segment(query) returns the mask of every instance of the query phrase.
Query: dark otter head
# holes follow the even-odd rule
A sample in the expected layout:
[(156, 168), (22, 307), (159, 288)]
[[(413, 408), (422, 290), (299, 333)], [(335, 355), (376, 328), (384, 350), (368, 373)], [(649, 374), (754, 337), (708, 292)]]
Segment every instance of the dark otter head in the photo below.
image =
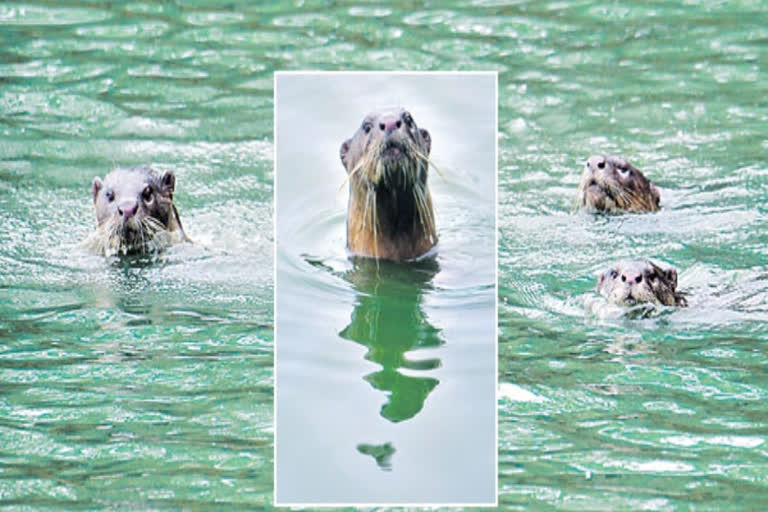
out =
[(623, 158), (616, 156), (592, 156), (587, 161), (583, 172), (577, 199), (578, 206), (594, 210), (608, 212), (617, 212), (624, 211), (638, 213), (655, 211), (659, 210), (660, 195), (658, 190), (642, 173)]
[(621, 305), (633, 305), (639, 303), (651, 303), (672, 306), (686, 306), (687, 303), (683, 295), (677, 292), (677, 273), (674, 268), (664, 269), (649, 261), (644, 260), (621, 261), (599, 276), (597, 288), (599, 292), (611, 302)]
[(341, 144), (340, 156), (350, 182), (350, 196), (347, 223), (347, 242), (349, 250), (357, 255), (399, 261), (416, 258), (429, 250), (437, 241), (430, 195), (427, 186), (428, 169), (431, 140), (429, 132), (418, 126), (409, 112), (401, 109), (394, 112), (368, 114), (353, 136)]
[(94, 178), (92, 187), (97, 229), (85, 243), (105, 254), (125, 254), (159, 249), (178, 239), (186, 239), (173, 201), (173, 194), (175, 187), (175, 174), (168, 170), (161, 175), (148, 168), (120, 168), (111, 172), (102, 180), (98, 177)]

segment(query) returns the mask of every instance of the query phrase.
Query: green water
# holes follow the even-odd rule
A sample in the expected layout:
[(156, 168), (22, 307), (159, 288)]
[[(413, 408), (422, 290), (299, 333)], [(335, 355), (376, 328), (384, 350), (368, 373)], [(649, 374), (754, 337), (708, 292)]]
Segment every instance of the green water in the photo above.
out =
[[(0, 503), (21, 508), (195, 508), (269, 505), (272, 500), (272, 73), (282, 69), (499, 70), (500, 377), (499, 503), (509, 509), (761, 509), (768, 500), (768, 459), (765, 417), (768, 302), (766, 200), (768, 13), (763, 2), (492, 2), (441, 2), (437, 10), (418, 4), (353, 4), (316, 2), (274, 6), (210, 2), (102, 4), (96, 1), (0, 4), (0, 387)], [(92, 229), (89, 183), (114, 165), (149, 164), (176, 171), (178, 208), (193, 246), (175, 248), (157, 261), (114, 262), (77, 253), (72, 247)], [(625, 256), (649, 256), (677, 267), (691, 306), (642, 320), (606, 315), (592, 305), (595, 274), (610, 262)], [(663, 210), (659, 215), (595, 218), (569, 212), (579, 170), (591, 152), (623, 153), (661, 187)], [(387, 449), (374, 440), (362, 449), (385, 458)]]
[[(768, 353), (768, 172), (764, 161), (768, 144), (766, 92), (768, 17), (763, 3), (648, 4), (579, 2), (570, 6), (540, 3), (512, 8), (510, 14), (532, 20), (536, 28), (520, 29), (516, 42), (506, 46), (508, 71), (501, 75), (500, 243), (500, 503), (511, 508), (632, 510), (763, 509), (768, 501), (768, 458), (765, 417), (768, 392), (765, 364)], [(581, 170), (588, 156), (605, 152), (623, 154), (660, 187), (662, 212), (650, 215), (592, 216), (569, 212)], [(649, 257), (676, 267), (691, 307), (661, 311), (644, 320), (623, 316), (600, 303), (595, 290), (597, 274), (617, 259)]]
[[(213, 47), (198, 34), (221, 20), (198, 9), (183, 9), (170, 4), (132, 4), (106, 11), (97, 4), (54, 7), (3, 3), (0, 7), (0, 159), (0, 424), (0, 504), (28, 508), (197, 508), (210, 503), (262, 505), (272, 501), (272, 172), (271, 73), (249, 58), (253, 49)], [(76, 246), (94, 227), (90, 183), (94, 176), (103, 176), (114, 166), (147, 165), (177, 173), (176, 202), (186, 231), (195, 244), (175, 247), (155, 261), (144, 259), (111, 260), (82, 253)]]

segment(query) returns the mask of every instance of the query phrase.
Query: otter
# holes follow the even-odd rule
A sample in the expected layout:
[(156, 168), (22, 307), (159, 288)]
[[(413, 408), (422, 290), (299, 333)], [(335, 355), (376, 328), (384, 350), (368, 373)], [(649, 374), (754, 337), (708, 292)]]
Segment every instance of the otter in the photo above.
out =
[(644, 260), (620, 261), (610, 269), (599, 276), (597, 286), (598, 292), (612, 302), (621, 305), (632, 305), (640, 303), (646, 303), (661, 304), (669, 306), (687, 306), (687, 302), (684, 296), (676, 291), (678, 279), (676, 270), (672, 268), (664, 269), (650, 261)]
[(643, 213), (656, 211), (660, 209), (660, 194), (656, 186), (651, 183), (640, 171), (623, 158), (616, 156), (591, 156), (587, 161), (583, 171), (578, 194), (576, 201), (577, 207), (583, 207), (592, 210), (614, 213), (621, 212)]
[(92, 191), (97, 228), (83, 243), (87, 248), (104, 255), (123, 255), (156, 252), (174, 243), (189, 241), (184, 232), (173, 198), (175, 187), (175, 174), (171, 171), (167, 171), (160, 175), (148, 167), (118, 168), (109, 173), (103, 180), (96, 176), (92, 183)]
[(347, 248), (353, 255), (399, 262), (416, 259), (431, 250), (438, 242), (431, 196), (427, 183), (431, 137), (427, 129), (419, 128), (409, 112), (401, 109), (394, 112), (368, 114), (353, 136), (341, 144), (340, 157), (348, 176), (350, 191), (347, 218)]

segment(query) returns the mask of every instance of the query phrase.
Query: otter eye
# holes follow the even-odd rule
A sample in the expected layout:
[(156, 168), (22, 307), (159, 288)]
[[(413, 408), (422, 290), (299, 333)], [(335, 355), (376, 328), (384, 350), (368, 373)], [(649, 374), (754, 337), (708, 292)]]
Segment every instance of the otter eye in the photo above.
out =
[(142, 197), (144, 201), (150, 201), (152, 197), (152, 191), (151, 186), (147, 185), (142, 192)]
[(619, 173), (623, 176), (629, 176), (631, 173), (631, 169), (627, 168), (619, 168)]
[(105, 196), (109, 202), (113, 202), (115, 198), (114, 193), (112, 190), (108, 190), (105, 192)]
[(640, 283), (641, 283), (643, 278), (641, 277), (643, 276), (638, 276), (635, 278), (635, 282), (639, 284)]
[(624, 275), (621, 276), (621, 281), (624, 282), (626, 282), (626, 276)]
[(371, 131), (372, 125), (370, 122), (365, 122), (362, 126), (363, 131), (367, 134)]
[(600, 169), (604, 169), (605, 167), (605, 161), (603, 160), (597, 164), (597, 167)]
[(616, 279), (618, 276), (618, 272), (614, 270), (611, 270), (610, 275), (610, 276), (612, 279)]

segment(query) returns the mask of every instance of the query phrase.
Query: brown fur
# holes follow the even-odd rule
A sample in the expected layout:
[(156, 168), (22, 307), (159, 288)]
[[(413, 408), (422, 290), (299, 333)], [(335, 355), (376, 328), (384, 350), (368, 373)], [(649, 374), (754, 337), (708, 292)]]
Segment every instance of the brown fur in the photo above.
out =
[(340, 150), (341, 160), (348, 174), (350, 192), (347, 219), (347, 247), (354, 255), (396, 261), (404, 261), (414, 259), (427, 253), (437, 242), (437, 238), (432, 201), (427, 182), (431, 138), (427, 130), (418, 128), (408, 112), (401, 110), (395, 113), (369, 113), (354, 136), (343, 143)]
[(636, 168), (624, 159), (617, 156), (593, 156), (588, 159), (583, 172), (577, 199), (577, 206), (593, 210), (613, 213), (624, 212), (640, 213), (651, 212), (659, 210), (660, 194), (657, 188)]
[(599, 276), (597, 289), (600, 293), (613, 303), (624, 305), (633, 305), (639, 303), (652, 303), (670, 306), (686, 306), (687, 302), (684, 296), (676, 290), (678, 280), (675, 268), (663, 269), (652, 262), (643, 260), (635, 261), (623, 261), (616, 264), (610, 269)]
[(148, 168), (119, 168), (108, 174), (103, 181), (98, 177), (93, 179), (92, 190), (97, 228), (83, 244), (88, 248), (103, 255), (123, 255), (158, 251), (173, 243), (187, 241), (173, 198), (175, 187), (175, 175), (170, 170), (160, 175)]

